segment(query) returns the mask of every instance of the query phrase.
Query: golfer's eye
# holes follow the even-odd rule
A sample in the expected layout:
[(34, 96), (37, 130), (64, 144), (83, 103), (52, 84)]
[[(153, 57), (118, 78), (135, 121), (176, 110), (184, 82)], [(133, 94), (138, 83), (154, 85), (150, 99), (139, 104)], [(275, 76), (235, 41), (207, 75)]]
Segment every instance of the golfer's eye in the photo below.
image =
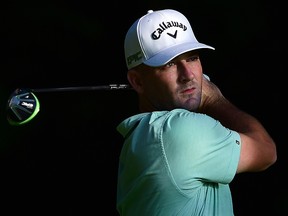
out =
[(167, 67), (171, 67), (175, 65), (175, 62), (171, 62), (173, 61), (169, 62), (164, 66)]
[(199, 56), (192, 56), (188, 58), (187, 61), (188, 62), (194, 61), (198, 61), (200, 59)]

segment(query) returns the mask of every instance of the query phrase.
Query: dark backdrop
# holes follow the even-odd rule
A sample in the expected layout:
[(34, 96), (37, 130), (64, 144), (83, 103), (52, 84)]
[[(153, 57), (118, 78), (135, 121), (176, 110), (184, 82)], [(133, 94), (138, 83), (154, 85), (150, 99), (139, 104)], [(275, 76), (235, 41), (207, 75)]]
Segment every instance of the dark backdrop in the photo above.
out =
[(284, 142), (284, 136), (287, 132), (286, 93), (284, 78), (286, 71), (287, 56), (286, 17), (284, 6), (275, 1), (195, 1), (182, 0), (174, 1), (166, 1), (162, 0), (141, 2), (109, 1), (104, 2), (78, 1), (19, 1), (7, 3), (1, 7), (1, 44), (0, 121), (1, 128), (0, 145), (1, 186), (0, 190), (2, 215), (26, 214), (31, 215), (117, 215), (115, 206), (117, 166), (122, 140), (115, 128), (121, 120), (137, 111), (137, 98), (133, 91), (86, 91), (39, 93), (40, 111), (34, 119), (25, 125), (17, 126), (9, 125), (6, 118), (6, 105), (10, 94), (18, 87), (37, 88), (80, 86), (90, 86), (115, 83), (126, 83), (126, 69), (123, 51), (123, 42), (125, 34), (131, 24), (150, 9), (172, 8), (183, 12), (191, 22), (198, 40), (215, 47), (215, 51), (203, 53), (202, 60), (204, 71), (219, 85), (226, 96), (241, 108), (256, 116), (264, 125), (276, 141), (278, 148), (278, 162), (264, 173), (251, 173), (238, 175), (231, 184), (236, 215), (287, 215), (287, 192), (284, 175), (287, 168), (287, 148)]

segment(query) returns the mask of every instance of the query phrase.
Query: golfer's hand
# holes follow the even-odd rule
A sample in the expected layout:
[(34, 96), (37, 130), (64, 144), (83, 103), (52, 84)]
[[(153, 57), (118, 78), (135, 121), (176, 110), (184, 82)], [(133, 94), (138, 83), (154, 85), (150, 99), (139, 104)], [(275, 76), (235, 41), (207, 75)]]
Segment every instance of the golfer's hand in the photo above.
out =
[(224, 97), (221, 92), (219, 88), (212, 82), (210, 81), (204, 76), (202, 82), (202, 95), (199, 111), (204, 113), (211, 108), (213, 108), (213, 106), (217, 105), (218, 101), (224, 99)]

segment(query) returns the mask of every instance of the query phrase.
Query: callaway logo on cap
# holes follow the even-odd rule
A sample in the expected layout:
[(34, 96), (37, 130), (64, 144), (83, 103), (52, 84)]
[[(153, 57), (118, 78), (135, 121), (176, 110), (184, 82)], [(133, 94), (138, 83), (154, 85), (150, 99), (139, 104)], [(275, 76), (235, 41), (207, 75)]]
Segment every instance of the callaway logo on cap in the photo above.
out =
[(185, 16), (179, 12), (171, 9), (166, 9), (157, 11), (149, 10), (147, 14), (135, 21), (126, 34), (124, 45), (126, 62), (128, 69), (130, 69), (142, 63), (143, 63), (149, 66), (155, 67), (164, 65), (177, 56), (188, 51), (205, 48), (214, 50), (213, 47), (198, 42), (194, 34), (189, 22)]

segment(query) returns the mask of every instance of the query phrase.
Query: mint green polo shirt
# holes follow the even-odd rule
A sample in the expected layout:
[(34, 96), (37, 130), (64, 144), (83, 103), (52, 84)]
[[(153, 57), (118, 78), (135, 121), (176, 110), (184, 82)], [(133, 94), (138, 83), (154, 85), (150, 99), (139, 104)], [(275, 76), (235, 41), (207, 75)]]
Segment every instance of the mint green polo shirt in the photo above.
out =
[(129, 117), (118, 125), (117, 129), (125, 139), (121, 152), (119, 160), (117, 191), (117, 209), (121, 216), (172, 216), (176, 215), (183, 216), (189, 215), (202, 216), (233, 216), (232, 198), (229, 184), (235, 176), (240, 156), (241, 141), (238, 133), (225, 127), (218, 121), (204, 114), (196, 113), (181, 109), (175, 109), (171, 111), (157, 111), (150, 113), (143, 113)]

